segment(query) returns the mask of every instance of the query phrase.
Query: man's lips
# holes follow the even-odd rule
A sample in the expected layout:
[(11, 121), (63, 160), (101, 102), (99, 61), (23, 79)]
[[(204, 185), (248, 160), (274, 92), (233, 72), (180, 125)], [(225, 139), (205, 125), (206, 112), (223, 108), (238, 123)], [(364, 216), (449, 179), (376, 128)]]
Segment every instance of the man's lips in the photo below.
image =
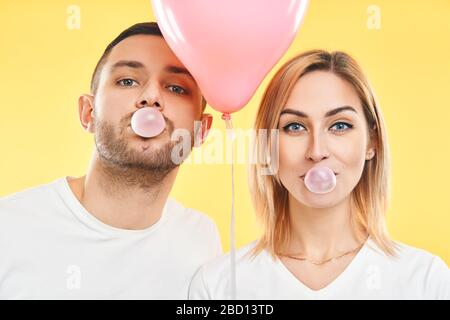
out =
[[(135, 135), (141, 138), (146, 139), (151, 139), (157, 137), (157, 136), (148, 138), (144, 137), (142, 137), (136, 134), (131, 125), (128, 125), (127, 128), (129, 128), (134, 134)], [(168, 129), (166, 128), (168, 127), (165, 127), (162, 132), (158, 135), (159, 136)]]

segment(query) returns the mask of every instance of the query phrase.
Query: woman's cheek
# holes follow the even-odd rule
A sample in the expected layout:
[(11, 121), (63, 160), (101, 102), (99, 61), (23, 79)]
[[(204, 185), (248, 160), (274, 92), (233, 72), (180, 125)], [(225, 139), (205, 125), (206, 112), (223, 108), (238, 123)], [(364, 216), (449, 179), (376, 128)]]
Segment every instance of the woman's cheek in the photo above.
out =
[(365, 154), (364, 143), (363, 139), (358, 139), (357, 137), (350, 140), (348, 139), (334, 144), (333, 151), (333, 155), (336, 157), (341, 168), (335, 168), (339, 171), (337, 172), (341, 171), (341, 178), (348, 182), (347, 183), (352, 185), (356, 184), (360, 177), (364, 164)]
[(280, 136), (279, 141), (279, 154), (280, 170), (289, 170), (301, 161), (301, 159), (298, 154), (299, 149), (295, 142), (295, 139), (289, 139), (289, 137), (284, 137)]
[(359, 164), (361, 160), (361, 156), (364, 152), (364, 148), (365, 144), (363, 137), (363, 135), (357, 132), (349, 133), (346, 137), (340, 137), (340, 139), (335, 139), (335, 141), (332, 141), (331, 146), (332, 146), (334, 155), (342, 161), (350, 166), (354, 166)]
[(283, 137), (282, 134), (284, 133), (280, 133), (279, 144), (279, 166), (278, 170), (280, 179), (281, 179), (284, 186), (291, 192), (295, 193), (296, 189), (298, 180), (298, 176), (306, 169), (302, 167), (302, 163), (304, 162), (306, 149), (304, 147), (300, 139), (292, 137)]

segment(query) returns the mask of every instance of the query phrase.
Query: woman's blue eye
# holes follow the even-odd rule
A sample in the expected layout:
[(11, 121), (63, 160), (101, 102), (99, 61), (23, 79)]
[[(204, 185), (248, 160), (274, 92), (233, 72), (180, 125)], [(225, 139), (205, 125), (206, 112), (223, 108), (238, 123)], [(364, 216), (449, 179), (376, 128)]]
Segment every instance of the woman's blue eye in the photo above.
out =
[(167, 87), (169, 88), (169, 90), (177, 94), (178, 94), (182, 95), (187, 93), (187, 91), (183, 88), (179, 86), (175, 85), (171, 85)]
[(335, 131), (345, 131), (350, 129), (353, 128), (353, 125), (343, 122), (337, 122), (330, 128), (336, 128), (332, 130)]
[(133, 86), (134, 84), (138, 84), (137, 83), (136, 81), (132, 79), (127, 78), (125, 79), (119, 80), (117, 83), (122, 86), (129, 87)]
[(298, 123), (291, 123), (283, 127), (284, 131), (289, 132), (298, 132), (302, 131), (302, 128), (305, 129), (304, 126)]

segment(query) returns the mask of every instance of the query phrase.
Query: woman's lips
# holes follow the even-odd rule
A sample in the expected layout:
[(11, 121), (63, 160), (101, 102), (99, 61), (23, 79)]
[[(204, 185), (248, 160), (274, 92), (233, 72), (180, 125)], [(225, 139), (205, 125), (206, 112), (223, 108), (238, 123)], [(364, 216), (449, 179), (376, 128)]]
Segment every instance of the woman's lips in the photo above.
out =
[[(304, 180), (306, 174), (305, 174), (301, 176), (300, 175), (300, 179)], [(335, 175), (336, 176), (340, 173), (337, 173), (333, 171), (333, 172)]]

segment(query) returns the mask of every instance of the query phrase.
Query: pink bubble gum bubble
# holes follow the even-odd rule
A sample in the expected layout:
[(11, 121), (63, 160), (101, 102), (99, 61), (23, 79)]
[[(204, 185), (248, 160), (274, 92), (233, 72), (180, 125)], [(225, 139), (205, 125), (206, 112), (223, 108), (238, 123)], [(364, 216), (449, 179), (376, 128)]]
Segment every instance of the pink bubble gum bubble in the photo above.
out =
[(331, 192), (336, 186), (336, 179), (335, 175), (333, 171), (327, 167), (314, 167), (308, 171), (305, 176), (304, 181), (306, 188), (310, 191), (314, 193), (321, 194), (325, 194)]
[(131, 121), (131, 127), (134, 132), (138, 135), (142, 137), (149, 138), (159, 135), (164, 129), (166, 125), (164, 118), (162, 115), (162, 113), (155, 108), (151, 107), (145, 107), (136, 111), (133, 115)]

